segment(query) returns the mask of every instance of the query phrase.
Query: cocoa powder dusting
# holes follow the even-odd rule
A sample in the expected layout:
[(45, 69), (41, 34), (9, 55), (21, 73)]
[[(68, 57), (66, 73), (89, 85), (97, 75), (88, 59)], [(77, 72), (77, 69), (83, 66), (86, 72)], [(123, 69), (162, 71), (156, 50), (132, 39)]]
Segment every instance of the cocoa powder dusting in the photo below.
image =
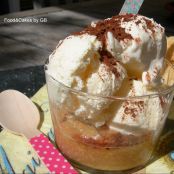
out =
[(137, 26), (138, 25), (141, 23), (141, 20), (139, 20), (135, 22)]
[(146, 79), (148, 82), (152, 80), (151, 79), (149, 72), (147, 72), (146, 77)]
[(131, 115), (131, 117), (135, 118), (138, 113), (138, 112), (137, 108), (132, 108), (126, 107), (124, 111), (125, 114), (127, 115)]
[(120, 74), (117, 69), (117, 62), (118, 62), (115, 57), (112, 56), (106, 49), (106, 34), (109, 32), (111, 32), (117, 40), (132, 39), (133, 39), (131, 35), (125, 32), (125, 29), (121, 27), (121, 21), (131, 21), (135, 15), (129, 14), (125, 15), (118, 15), (113, 17), (109, 19), (104, 20), (97, 22), (95, 26), (89, 26), (80, 32), (77, 32), (73, 34), (76, 35), (81, 35), (86, 33), (88, 34), (97, 36), (97, 39), (101, 41), (102, 43), (102, 48), (99, 52), (101, 57), (100, 61), (104, 63), (107, 67), (108, 66), (110, 71), (118, 78), (120, 77)]
[(124, 111), (122, 119), (123, 120), (127, 117), (132, 117), (130, 118), (136, 119), (136, 118), (140, 112), (143, 112), (144, 106), (144, 101), (125, 101), (123, 105)]
[(103, 50), (100, 50), (99, 52), (101, 57), (100, 61), (104, 63), (115, 76), (117, 78), (121, 77), (120, 76), (120, 73), (118, 71), (116, 66), (118, 61), (107, 51)]
[(99, 51), (101, 57), (100, 61), (102, 62), (109, 67), (109, 70), (113, 72), (115, 74), (116, 78), (118, 78), (120, 77), (120, 73), (118, 71), (116, 66), (117, 64), (116, 58), (111, 55), (106, 49), (106, 36), (108, 32), (111, 32), (115, 38), (119, 41), (126, 39), (129, 40), (133, 39), (131, 35), (128, 33), (126, 33), (125, 29), (121, 27), (121, 21), (126, 22), (131, 21), (135, 19), (137, 15), (127, 14), (125, 15), (120, 15), (114, 16), (111, 18), (104, 20), (102, 20), (96, 23), (95, 26), (91, 26), (91, 25), (87, 27), (83, 30), (80, 32), (74, 33), (74, 35), (81, 35), (86, 33), (88, 34), (97, 36), (97, 39), (102, 42), (102, 50)]
[(151, 20), (144, 18), (145, 23), (146, 21), (147, 28), (151, 30), (153, 34), (154, 32), (155, 34), (155, 26)]
[[(138, 15), (128, 14), (124, 14), (126, 15), (119, 15), (113, 16), (113, 17), (108, 19), (102, 20), (96, 23), (92, 26), (88, 26), (81, 31), (79, 32), (73, 33), (73, 35), (80, 35), (85, 34), (94, 35), (96, 36), (98, 40), (102, 42), (102, 50), (99, 51), (101, 57), (100, 61), (102, 62), (109, 67), (110, 70), (114, 73), (117, 78), (121, 76), (117, 70), (116, 66), (117, 60), (116, 62), (116, 57), (113, 57), (106, 49), (106, 36), (108, 32), (111, 32), (115, 38), (119, 41), (124, 40), (125, 42), (129, 40), (132, 40), (133, 38), (130, 33), (126, 33), (125, 28), (122, 28), (121, 26), (121, 22), (127, 22), (131, 21), (136, 20)], [(155, 27), (151, 20), (144, 18), (145, 21), (149, 29), (151, 29), (153, 32)], [(136, 38), (135, 40), (139, 43), (141, 42), (140, 38)], [(135, 22), (137, 25), (142, 22), (139, 20)], [(149, 78), (148, 74), (146, 78), (149, 80)]]
[(75, 35), (79, 35), (87, 33), (91, 35), (95, 35), (104, 45), (105, 43), (105, 39), (107, 32), (111, 32), (117, 40), (132, 39), (133, 39), (131, 35), (125, 32), (125, 29), (121, 27), (121, 22), (122, 20), (126, 22), (133, 20), (136, 16), (137, 15), (127, 14), (125, 15), (121, 15), (113, 16), (112, 18), (104, 20), (97, 22), (95, 27), (91, 26), (86, 27), (85, 29), (80, 32), (74, 33)]

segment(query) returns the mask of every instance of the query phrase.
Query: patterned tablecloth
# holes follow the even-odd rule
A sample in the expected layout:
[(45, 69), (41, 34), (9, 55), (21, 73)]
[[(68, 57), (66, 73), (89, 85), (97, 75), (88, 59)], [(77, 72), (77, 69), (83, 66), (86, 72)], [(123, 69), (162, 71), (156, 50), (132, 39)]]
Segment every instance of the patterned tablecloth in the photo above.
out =
[[(11, 170), (11, 173), (49, 173), (47, 167), (43, 164), (42, 160), (38, 157), (36, 153), (28, 142), (28, 140), (23, 136), (15, 135), (8, 131), (4, 130), (0, 134), (0, 173), (10, 173), (6, 171)], [(161, 137), (161, 141), (158, 146), (156, 154), (156, 158), (145, 168), (137, 172), (137, 174), (174, 174), (174, 101), (166, 123), (165, 131)], [(32, 98), (33, 102), (37, 105), (40, 110), (41, 120), (39, 128), (45, 135), (49, 137), (54, 145), (54, 137), (48, 102), (46, 87), (44, 85)], [(61, 168), (60, 171), (61, 174)]]

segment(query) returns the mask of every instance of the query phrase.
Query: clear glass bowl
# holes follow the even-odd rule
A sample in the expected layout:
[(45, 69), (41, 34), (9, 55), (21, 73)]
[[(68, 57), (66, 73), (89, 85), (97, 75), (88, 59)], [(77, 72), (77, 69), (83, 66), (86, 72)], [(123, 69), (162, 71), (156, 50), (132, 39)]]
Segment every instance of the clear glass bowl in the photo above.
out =
[(46, 79), (51, 113), (54, 129), (57, 146), (64, 155), (79, 172), (94, 173), (127, 173), (138, 169), (142, 167), (153, 157), (153, 153), (165, 123), (174, 94), (174, 88), (173, 84), (174, 80), (174, 71), (172, 66), (167, 61), (161, 73), (164, 82), (163, 87), (157, 89), (155, 93), (147, 95), (130, 97), (106, 96), (101, 96), (85, 93), (68, 87), (56, 80), (50, 75), (47, 72), (47, 64), (45, 67)]

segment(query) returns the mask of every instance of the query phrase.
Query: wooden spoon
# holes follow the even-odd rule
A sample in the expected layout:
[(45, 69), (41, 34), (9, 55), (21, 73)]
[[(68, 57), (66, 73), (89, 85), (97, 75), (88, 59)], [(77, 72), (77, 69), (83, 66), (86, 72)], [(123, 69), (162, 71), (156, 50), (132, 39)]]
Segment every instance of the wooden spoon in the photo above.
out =
[[(55, 160), (58, 158), (62, 158), (63, 162), (65, 160), (64, 158), (59, 152), (50, 142), (47, 138), (47, 137), (42, 134), (37, 129), (40, 120), (40, 116), (39, 112), (37, 108), (28, 97), (18, 91), (14, 90), (7, 90), (0, 93), (0, 123), (4, 128), (9, 130), (16, 134), (22, 134), (26, 136), (33, 147), (37, 152), (40, 157), (46, 165), (52, 174), (53, 173), (60, 173), (60, 168), (56, 167), (58, 162)], [(66, 164), (68, 174), (70, 172), (77, 173), (68, 162)], [(70, 171), (68, 171), (69, 168)], [(50, 161), (51, 158), (51, 163)]]
[(40, 120), (40, 116), (39, 112), (37, 108), (28, 97), (24, 95), (18, 91), (14, 90), (7, 90), (1, 93), (0, 94), (0, 122), (3, 127), (11, 131), (16, 134), (21, 134), (25, 135), (28, 139), (32, 138), (32, 137), (40, 134), (40, 133), (37, 129)]

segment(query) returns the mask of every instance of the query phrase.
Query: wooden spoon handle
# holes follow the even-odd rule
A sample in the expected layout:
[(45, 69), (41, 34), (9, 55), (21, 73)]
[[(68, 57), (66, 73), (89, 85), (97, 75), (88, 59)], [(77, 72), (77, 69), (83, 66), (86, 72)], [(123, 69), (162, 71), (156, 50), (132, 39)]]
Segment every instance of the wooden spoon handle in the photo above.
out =
[(45, 135), (41, 134), (39, 135), (34, 137), (29, 140), (29, 141), (42, 160), (50, 171), (52, 173), (70, 173), (77, 174), (77, 173), (71, 165), (63, 156), (53, 145), (48, 139)]

